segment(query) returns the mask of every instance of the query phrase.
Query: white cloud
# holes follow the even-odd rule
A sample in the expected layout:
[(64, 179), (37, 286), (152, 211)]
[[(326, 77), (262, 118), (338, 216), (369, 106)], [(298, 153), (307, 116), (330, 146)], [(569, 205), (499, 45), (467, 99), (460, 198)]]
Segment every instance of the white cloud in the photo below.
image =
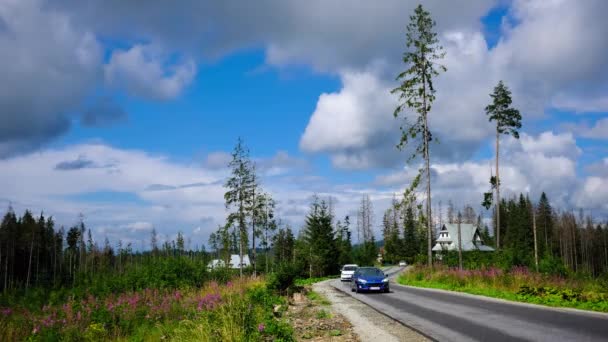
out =
[(592, 175), (594, 175), (602, 177), (607, 177), (608, 179), (608, 157), (600, 161), (595, 163), (593, 163), (587, 166), (587, 171)]
[(511, 149), (520, 150), (526, 153), (532, 154), (539, 153), (549, 157), (558, 156), (564, 156), (573, 159), (577, 157), (581, 154), (581, 150), (577, 145), (573, 135), (569, 133), (556, 134), (550, 131), (546, 131), (535, 137), (525, 133), (521, 134), (519, 141), (511, 137), (507, 137), (504, 142), (506, 149)]
[[(576, 174), (576, 164), (578, 155), (580, 151), (570, 134), (554, 134), (550, 132), (544, 132), (535, 137), (524, 134), (520, 140), (511, 139), (507, 140), (509, 146), (501, 154), (500, 172), (502, 195), (506, 197), (520, 194), (530, 194), (535, 201), (542, 192), (546, 192), (556, 207), (565, 208), (571, 208), (577, 206), (580, 201), (572, 200), (572, 195), (581, 183)], [(431, 166), (433, 177), (433, 200), (436, 204), (440, 199), (445, 203), (449, 200), (462, 207), (465, 203), (477, 206), (482, 200), (482, 193), (490, 189), (489, 180), (491, 173), (495, 175), (494, 166), (494, 159), (481, 160), (452, 163), (433, 162)], [(409, 168), (404, 171), (383, 175), (376, 178), (376, 184), (388, 186), (395, 186), (399, 189), (404, 189), (413, 178), (415, 173)]]
[(300, 147), (307, 152), (331, 152), (334, 165), (346, 168), (364, 168), (383, 162), (381, 158), (386, 155), (370, 153), (379, 142), (383, 148), (387, 137), (398, 139), (398, 128), (397, 123), (392, 117), (392, 111), (396, 101), (389, 93), (389, 89), (370, 72), (359, 72), (343, 71), (342, 76), (344, 87), (339, 93), (325, 94), (321, 95), (308, 125), (300, 140)]
[(118, 50), (113, 52), (109, 62), (105, 67), (105, 77), (108, 84), (116, 87), (125, 88), (130, 94), (154, 99), (165, 100), (174, 98), (180, 94), (184, 88), (191, 83), (196, 73), (196, 64), (190, 59), (177, 63), (170, 63), (168, 57), (163, 55), (162, 51), (149, 45), (135, 45), (126, 51)]
[(594, 125), (591, 126), (585, 123), (579, 125), (573, 124), (567, 124), (563, 125), (564, 128), (573, 132), (577, 135), (585, 138), (596, 139), (608, 139), (608, 118), (603, 118), (596, 121)]
[(137, 232), (141, 232), (152, 231), (153, 227), (153, 224), (149, 222), (138, 221), (126, 225), (125, 228), (129, 229), (132, 231)]
[(593, 176), (585, 179), (583, 185), (575, 195), (575, 202), (577, 207), (588, 209), (596, 209), (604, 213), (608, 210), (608, 177), (601, 177)]

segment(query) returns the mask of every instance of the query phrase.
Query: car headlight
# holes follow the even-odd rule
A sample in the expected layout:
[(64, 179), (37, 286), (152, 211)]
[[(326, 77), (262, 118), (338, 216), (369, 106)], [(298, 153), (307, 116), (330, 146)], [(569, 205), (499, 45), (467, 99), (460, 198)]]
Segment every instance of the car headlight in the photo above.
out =
[(381, 281), (385, 283), (389, 281), (389, 279), (387, 278), (385, 278)]
[(358, 283), (359, 282), (364, 284), (368, 282), (364, 279), (358, 279)]

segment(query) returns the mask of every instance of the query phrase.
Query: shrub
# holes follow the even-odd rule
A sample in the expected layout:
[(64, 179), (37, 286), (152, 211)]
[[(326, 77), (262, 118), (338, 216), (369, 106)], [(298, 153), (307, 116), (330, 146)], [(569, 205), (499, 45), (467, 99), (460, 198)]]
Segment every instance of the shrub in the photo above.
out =
[(268, 277), (268, 287), (269, 289), (277, 291), (282, 294), (286, 293), (286, 291), (294, 286), (294, 282), (298, 274), (297, 269), (293, 266), (289, 264), (283, 264), (273, 273)]
[(549, 254), (544, 256), (539, 263), (539, 271), (542, 273), (552, 275), (556, 275), (564, 277), (568, 274), (565, 266), (562, 260), (553, 256)]

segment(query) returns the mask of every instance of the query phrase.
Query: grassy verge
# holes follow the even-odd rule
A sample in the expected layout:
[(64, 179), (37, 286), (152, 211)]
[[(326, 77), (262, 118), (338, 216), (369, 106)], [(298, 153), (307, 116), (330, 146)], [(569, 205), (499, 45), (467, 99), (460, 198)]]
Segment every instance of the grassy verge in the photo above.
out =
[(311, 285), (318, 282), (331, 279), (336, 279), (340, 276), (337, 275), (333, 276), (322, 277), (297, 279), (294, 281), (294, 285), (299, 286), (304, 286)]
[(565, 307), (604, 312), (608, 312), (608, 287), (601, 280), (589, 279), (569, 279), (529, 272), (526, 268), (518, 267), (508, 272), (504, 272), (496, 268), (486, 268), (479, 270), (459, 270), (451, 268), (436, 266), (433, 270), (417, 265), (415, 268), (399, 276), (398, 283), (411, 286), (434, 288), (467, 293), (521, 302), (545, 305), (556, 307)]
[(44, 307), (40, 310), (31, 311), (23, 307), (0, 308), (0, 340), (66, 341), (131, 340), (141, 341), (156, 340), (201, 341), (245, 341), (256, 340), (289, 341), (293, 340), (293, 332), (288, 323), (275, 317), (274, 307), (278, 305), (286, 306), (285, 298), (277, 296), (267, 289), (264, 280), (245, 278), (234, 280), (221, 285), (213, 281), (200, 288), (182, 288), (178, 290), (158, 290), (150, 289), (123, 293), (102, 298), (90, 296), (81, 300), (71, 299), (62, 304)]

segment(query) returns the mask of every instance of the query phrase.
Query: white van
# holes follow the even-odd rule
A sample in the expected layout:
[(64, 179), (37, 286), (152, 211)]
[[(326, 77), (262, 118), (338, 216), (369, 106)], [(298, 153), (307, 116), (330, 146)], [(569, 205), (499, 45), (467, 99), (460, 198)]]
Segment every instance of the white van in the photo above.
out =
[(341, 272), (341, 281), (350, 281), (355, 271), (358, 267), (358, 265), (356, 264), (346, 264), (342, 267)]

